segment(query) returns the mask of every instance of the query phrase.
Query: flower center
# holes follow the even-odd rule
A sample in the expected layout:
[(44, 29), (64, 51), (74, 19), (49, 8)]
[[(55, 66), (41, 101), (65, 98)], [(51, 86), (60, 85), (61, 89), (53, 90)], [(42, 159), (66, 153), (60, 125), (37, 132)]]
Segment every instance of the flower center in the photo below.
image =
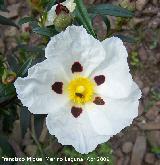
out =
[(76, 88), (76, 93), (83, 93), (85, 91), (85, 87), (81, 85)]
[(89, 102), (93, 101), (94, 89), (95, 84), (88, 78), (80, 76), (76, 76), (75, 78), (70, 81), (70, 83), (69, 83), (67, 88), (70, 100), (74, 102), (74, 103), (79, 105), (80, 103), (81, 105), (86, 103)]

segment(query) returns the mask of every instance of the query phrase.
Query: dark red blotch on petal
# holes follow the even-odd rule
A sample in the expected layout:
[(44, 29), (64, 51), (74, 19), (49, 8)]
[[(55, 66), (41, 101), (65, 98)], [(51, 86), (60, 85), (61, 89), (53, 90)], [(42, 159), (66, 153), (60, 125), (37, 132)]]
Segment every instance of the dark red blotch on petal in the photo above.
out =
[(62, 94), (63, 84), (62, 82), (55, 82), (52, 86), (52, 90), (58, 94)]
[(97, 105), (104, 105), (105, 104), (104, 100), (100, 97), (95, 97), (95, 98), (93, 102), (94, 103)]
[(80, 115), (82, 112), (82, 108), (78, 107), (74, 107), (74, 105), (71, 109), (72, 116), (73, 115), (76, 119), (79, 115), (80, 117)]
[(100, 76), (95, 76), (94, 79), (97, 85), (100, 85), (104, 83), (105, 81), (105, 76), (103, 75), (98, 75)]
[(66, 13), (69, 13), (69, 11), (66, 6), (61, 5), (63, 4), (58, 3), (57, 7), (56, 5), (56, 11), (55, 9), (56, 15), (59, 15), (62, 11)]
[(71, 69), (72, 71), (72, 73), (77, 72), (82, 72), (83, 70), (83, 69), (82, 65), (78, 62), (74, 62), (74, 64), (73, 64)]

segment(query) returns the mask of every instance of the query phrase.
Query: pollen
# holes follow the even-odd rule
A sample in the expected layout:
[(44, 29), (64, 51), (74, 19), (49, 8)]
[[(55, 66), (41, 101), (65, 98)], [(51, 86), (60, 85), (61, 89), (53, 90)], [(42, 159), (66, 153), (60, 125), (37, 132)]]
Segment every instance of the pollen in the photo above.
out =
[(72, 102), (74, 102), (74, 104), (78, 105), (82, 105), (88, 102), (89, 102), (93, 101), (94, 91), (95, 83), (93, 82), (88, 78), (80, 76), (77, 76), (71, 80), (68, 85), (67, 89), (69, 97)]

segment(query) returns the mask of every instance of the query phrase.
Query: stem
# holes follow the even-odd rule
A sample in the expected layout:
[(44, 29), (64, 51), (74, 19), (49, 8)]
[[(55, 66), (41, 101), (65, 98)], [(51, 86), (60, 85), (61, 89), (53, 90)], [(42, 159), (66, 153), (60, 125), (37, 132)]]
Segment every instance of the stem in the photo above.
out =
[(33, 127), (31, 135), (37, 146), (39, 150), (42, 157), (42, 158), (44, 165), (48, 165), (48, 163), (46, 161), (45, 155), (39, 142), (36, 137), (34, 125), (33, 125), (32, 129)]

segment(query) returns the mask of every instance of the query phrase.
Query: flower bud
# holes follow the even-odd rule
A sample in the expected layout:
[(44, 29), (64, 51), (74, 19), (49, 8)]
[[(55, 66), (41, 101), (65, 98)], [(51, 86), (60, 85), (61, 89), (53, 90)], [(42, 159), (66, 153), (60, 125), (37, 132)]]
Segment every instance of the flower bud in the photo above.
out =
[[(66, 28), (68, 24), (69, 25), (70, 25), (72, 21), (73, 17), (71, 15), (74, 11), (76, 7), (76, 3), (74, 3), (74, 0), (67, 0), (61, 3), (58, 1), (57, 0), (57, 4), (51, 7), (51, 9), (47, 12), (45, 21), (44, 25), (46, 26), (50, 26), (55, 24), (57, 27), (58, 28), (56, 29), (60, 31)], [(62, 23), (62, 19), (66, 20), (64, 21), (66, 22)], [(60, 29), (58, 29), (59, 28), (60, 26)]]
[(2, 83), (5, 84), (9, 84), (14, 82), (16, 78), (16, 73), (11, 71), (5, 70), (4, 71), (2, 78)]
[(66, 29), (68, 26), (72, 24), (73, 18), (71, 15), (64, 12), (62, 12), (58, 15), (57, 16), (54, 20), (54, 22), (53, 22), (57, 31), (61, 31)]

